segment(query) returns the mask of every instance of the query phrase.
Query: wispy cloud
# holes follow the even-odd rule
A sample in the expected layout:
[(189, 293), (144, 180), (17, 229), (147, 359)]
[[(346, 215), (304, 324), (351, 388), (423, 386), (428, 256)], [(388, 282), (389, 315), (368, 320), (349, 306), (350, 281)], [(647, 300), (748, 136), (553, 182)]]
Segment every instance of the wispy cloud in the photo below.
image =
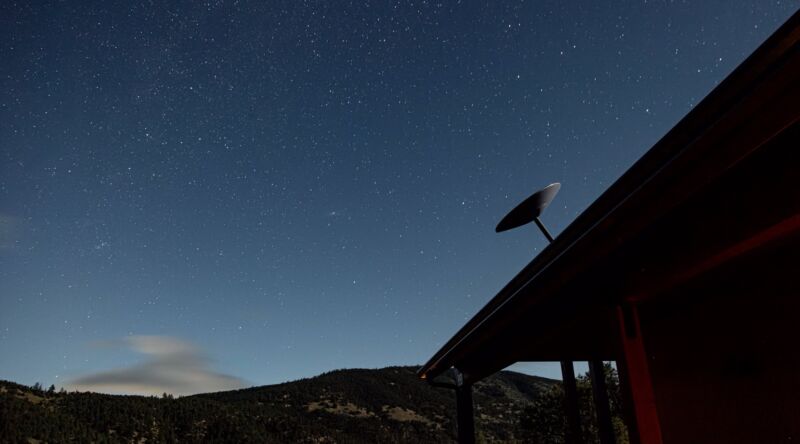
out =
[(120, 394), (161, 395), (167, 393), (180, 396), (208, 392), (237, 389), (246, 386), (245, 382), (236, 377), (215, 372), (209, 368), (210, 359), (193, 344), (176, 338), (165, 336), (131, 336), (122, 341), (123, 345), (146, 356), (145, 361), (132, 366), (86, 375), (75, 379), (66, 384), (67, 390), (73, 390)]

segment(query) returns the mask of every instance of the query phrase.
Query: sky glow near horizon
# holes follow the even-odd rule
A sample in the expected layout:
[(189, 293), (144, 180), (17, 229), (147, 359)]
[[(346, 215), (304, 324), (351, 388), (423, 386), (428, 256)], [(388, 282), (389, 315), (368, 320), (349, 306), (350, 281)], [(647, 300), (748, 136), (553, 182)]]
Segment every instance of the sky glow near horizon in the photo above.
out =
[[(563, 188), (542, 219), (554, 234), (562, 230), (799, 7), (791, 1), (616, 2), (612, 5), (557, 1), (469, 2), (86, 2), (4, 2), (0, 8), (0, 320), (0, 378), (27, 384), (118, 384), (138, 393), (171, 389), (176, 393), (283, 382), (339, 368), (422, 364), (546, 244), (534, 226), (496, 235), (493, 230), (502, 215), (537, 188), (559, 180)], [(195, 375), (196, 386), (180, 387), (169, 377), (177, 371)], [(516, 368), (558, 378), (554, 365), (524, 365)], [(153, 345), (184, 351), (178, 360), (163, 360)]]

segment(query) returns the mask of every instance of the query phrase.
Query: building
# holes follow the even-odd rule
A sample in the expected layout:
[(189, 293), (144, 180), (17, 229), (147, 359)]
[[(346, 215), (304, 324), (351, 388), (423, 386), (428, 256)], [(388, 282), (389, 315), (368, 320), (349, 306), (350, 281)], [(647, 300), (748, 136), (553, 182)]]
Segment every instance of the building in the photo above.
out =
[[(518, 361), (616, 361), (629, 411), (628, 425), (633, 443), (794, 442), (800, 440), (800, 152), (800, 13), (796, 13), (521, 271), (465, 325), (417, 372), (421, 378), (431, 381), (448, 370), (456, 369), (460, 441), (472, 440), (471, 384)], [(601, 386), (597, 403), (603, 403)]]

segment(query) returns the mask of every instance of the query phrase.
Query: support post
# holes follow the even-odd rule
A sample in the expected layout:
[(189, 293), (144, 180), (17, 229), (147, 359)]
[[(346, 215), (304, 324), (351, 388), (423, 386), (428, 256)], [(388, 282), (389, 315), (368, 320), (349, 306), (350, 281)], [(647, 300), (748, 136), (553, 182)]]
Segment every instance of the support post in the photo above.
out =
[(568, 444), (581, 444), (582, 438), (576, 381), (575, 378), (573, 361), (560, 361), (561, 366), (564, 394), (564, 411), (567, 421), (567, 429), (565, 432), (565, 442)]
[(627, 429), (628, 440), (630, 444), (641, 444), (634, 408), (633, 398), (630, 385), (630, 379), (628, 378), (626, 365), (623, 357), (617, 358), (617, 370), (619, 378), (619, 386), (621, 398), (623, 418)]
[(456, 385), (457, 426), (458, 444), (474, 444), (475, 440), (474, 419), (472, 393), (472, 386), (464, 381), (463, 375), (459, 370), (454, 368)]
[(629, 303), (624, 303), (617, 308), (617, 312), (622, 350), (620, 367), (621, 383), (624, 381), (630, 396), (635, 424), (631, 428), (638, 432), (638, 436), (632, 439), (632, 443), (637, 441), (641, 444), (663, 444), (653, 388), (648, 366), (648, 361), (641, 334), (641, 329), (637, 310), (635, 306)]
[(599, 438), (601, 444), (615, 444), (615, 435), (612, 421), (605, 377), (604, 364), (602, 360), (591, 360), (589, 363), (589, 372), (592, 385), (593, 397), (598, 425)]

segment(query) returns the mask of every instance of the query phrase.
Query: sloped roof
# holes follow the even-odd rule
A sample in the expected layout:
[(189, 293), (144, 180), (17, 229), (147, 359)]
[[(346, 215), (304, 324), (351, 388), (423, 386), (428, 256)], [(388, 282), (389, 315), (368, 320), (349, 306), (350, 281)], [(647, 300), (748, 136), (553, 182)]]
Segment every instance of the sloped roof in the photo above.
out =
[(800, 13), (796, 13), (559, 235), (471, 319), (417, 372), (421, 378), (433, 378), (455, 365), (469, 381), (476, 381), (517, 361), (613, 359), (616, 354), (616, 320), (613, 307), (620, 301), (656, 297), (663, 289), (687, 279), (730, 257), (794, 232), (799, 228), (800, 198), (795, 195), (800, 186), (795, 176), (798, 164), (791, 146), (799, 147), (800, 90)]

